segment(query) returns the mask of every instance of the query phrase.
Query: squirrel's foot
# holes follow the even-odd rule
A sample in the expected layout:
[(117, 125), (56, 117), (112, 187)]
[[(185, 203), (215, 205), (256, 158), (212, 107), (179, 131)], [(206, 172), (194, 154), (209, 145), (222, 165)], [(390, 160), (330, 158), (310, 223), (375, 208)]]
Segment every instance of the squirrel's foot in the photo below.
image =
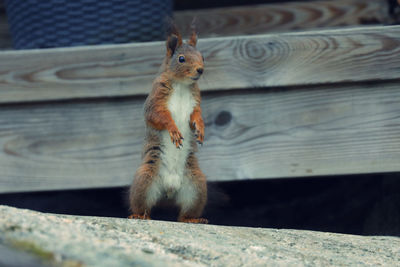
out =
[(208, 220), (204, 218), (181, 218), (180, 217), (179, 222), (190, 223), (204, 224), (208, 224)]
[(151, 220), (150, 216), (146, 214), (130, 214), (132, 215), (128, 216), (128, 219), (136, 219), (147, 220)]

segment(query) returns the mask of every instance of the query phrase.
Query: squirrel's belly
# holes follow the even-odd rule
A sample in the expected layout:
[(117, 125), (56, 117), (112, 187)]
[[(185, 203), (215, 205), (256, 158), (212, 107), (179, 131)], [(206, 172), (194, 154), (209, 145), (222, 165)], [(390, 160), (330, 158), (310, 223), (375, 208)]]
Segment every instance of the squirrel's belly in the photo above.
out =
[(162, 131), (162, 146), (163, 152), (160, 156), (160, 164), (159, 175), (161, 179), (162, 185), (167, 194), (172, 194), (179, 190), (182, 184), (184, 178), (186, 174), (186, 163), (188, 155), (191, 149), (190, 145), (189, 136), (183, 140), (183, 146), (179, 149), (172, 143), (168, 132)]
[(169, 194), (173, 194), (181, 188), (183, 180), (186, 174), (186, 164), (187, 158), (192, 149), (192, 141), (194, 137), (189, 125), (190, 117), (195, 105), (195, 101), (191, 93), (190, 89), (184, 86), (174, 85), (174, 90), (168, 102), (168, 107), (176, 125), (184, 138), (183, 145), (179, 150), (172, 142), (169, 133), (165, 130), (161, 132), (161, 144), (163, 151), (160, 156), (160, 164), (159, 175), (165, 191)]

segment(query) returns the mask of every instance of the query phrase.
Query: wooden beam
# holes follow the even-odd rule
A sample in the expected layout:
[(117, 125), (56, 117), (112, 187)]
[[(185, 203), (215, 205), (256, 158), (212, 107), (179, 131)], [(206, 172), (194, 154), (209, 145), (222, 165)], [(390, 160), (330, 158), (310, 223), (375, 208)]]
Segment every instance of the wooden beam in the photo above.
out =
[(387, 22), (389, 18), (389, 9), (388, 2), (384, 0), (336, 0), (334, 1), (306, 1), (288, 2), (269, 4), (208, 9), (177, 11), (174, 14), (174, 19), (179, 26), (184, 28), (186, 32), (190, 31), (189, 27), (193, 18), (196, 17), (198, 32), (204, 37), (231, 36), (237, 35), (260, 34), (264, 34), (274, 32), (279, 32), (305, 30), (320, 28), (351, 26), (367, 24), (382, 24)]
[[(220, 38), (200, 39), (199, 48), (204, 54), (206, 62), (206, 69), (204, 77), (199, 83), (203, 91), (228, 90), (246, 88), (297, 86), (346, 82), (355, 82), (379, 80), (391, 80), (400, 78), (400, 57), (400, 26), (389, 26), (308, 32)], [(0, 53), (0, 103), (58, 100), (94, 97), (134, 96), (147, 94), (151, 87), (151, 83), (157, 72), (164, 53), (164, 42), (150, 43), (37, 50), (17, 51), (8, 51)]]
[[(201, 166), (210, 181), (330, 175), (400, 171), (400, 92), (398, 82), (327, 86), (317, 86), (313, 88), (238, 90), (225, 94), (221, 92), (205, 93), (203, 104), (204, 116), (206, 124), (206, 140), (198, 154)], [(142, 113), (143, 97), (121, 99), (103, 99), (65, 102), (0, 105), (0, 169), (0, 192), (14, 192), (62, 189), (107, 187), (129, 185), (140, 160), (140, 155), (144, 133), (144, 125)]]

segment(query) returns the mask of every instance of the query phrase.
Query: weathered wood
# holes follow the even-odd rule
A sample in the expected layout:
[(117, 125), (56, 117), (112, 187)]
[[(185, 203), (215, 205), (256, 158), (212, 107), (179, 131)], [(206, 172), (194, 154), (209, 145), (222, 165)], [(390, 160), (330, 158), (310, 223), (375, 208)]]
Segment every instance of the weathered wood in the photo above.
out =
[[(400, 92), (398, 83), (338, 85), (337, 86), (318, 86), (314, 88), (303, 88), (268, 90), (236, 90), (229, 94), (209, 93), (204, 95), (203, 108), (206, 125), (206, 140), (198, 154), (202, 168), (210, 181), (220, 181), (236, 179), (272, 178), (400, 171)], [(143, 97), (123, 99), (26, 104), (0, 105), (0, 172), (0, 192), (11, 192), (79, 188), (111, 187), (129, 184), (138, 165), (144, 132), (142, 113)]]
[[(206, 64), (206, 72), (199, 84), (203, 91), (224, 90), (244, 88), (291, 86), (357, 81), (393, 79), (400, 79), (400, 56), (400, 26), (388, 26), (351, 29), (268, 35), (222, 38), (200, 39), (198, 48), (205, 54)], [(0, 54), (0, 103), (53, 100), (78, 98), (127, 96), (147, 94), (151, 87), (151, 83), (157, 72), (163, 56), (164, 42), (153, 43), (88, 47), (22, 51), (7, 51)]]
[(174, 18), (177, 24), (185, 28), (188, 33), (192, 18), (196, 16), (196, 22), (199, 32), (204, 37), (228, 36), (252, 34), (264, 34), (274, 32), (279, 32), (334, 27), (353, 26), (365, 24), (381, 24), (386, 22), (389, 18), (389, 12), (388, 1), (382, 0), (336, 0), (334, 1), (310, 1), (306, 2), (302, 1), (247, 6), (229, 7), (210, 9), (178, 11), (174, 13)]

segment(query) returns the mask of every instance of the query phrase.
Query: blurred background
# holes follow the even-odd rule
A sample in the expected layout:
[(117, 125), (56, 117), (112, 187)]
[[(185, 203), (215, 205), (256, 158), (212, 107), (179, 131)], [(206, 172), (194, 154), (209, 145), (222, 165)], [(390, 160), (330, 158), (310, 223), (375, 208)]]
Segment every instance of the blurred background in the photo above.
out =
[[(176, 1), (26, 1), (9, 0), (0, 2), (0, 127), (0, 204), (46, 212), (78, 215), (128, 217), (127, 187), (139, 162), (143, 131), (141, 108), (147, 91), (162, 59), (163, 44), (156, 43), (165, 39), (165, 17), (171, 15), (186, 36), (193, 17), (197, 18), (200, 48), (211, 71), (205, 73), (202, 84), (205, 107), (206, 141), (199, 153), (201, 167), (209, 172), (209, 200), (205, 213), (211, 224), (299, 229), (368, 235), (400, 235), (400, 151), (399, 126), (398, 94), (389, 95), (397, 90), (399, 62), (395, 58), (399, 41), (395, 26), (400, 22), (400, 8), (396, 0), (332, 0), (318, 1), (304, 0), (282, 1), (264, 0)], [(226, 52), (217, 52), (219, 42), (228, 46), (236, 41), (235, 37), (248, 38), (248, 65), (241, 65), (242, 69), (253, 69), (257, 74), (245, 84), (224, 86), (229, 80), (219, 70), (235, 64), (227, 61)], [(329, 66), (306, 58), (313, 50), (320, 52), (318, 60), (325, 62), (333, 58), (328, 47), (314, 48), (322, 42), (336, 49), (351, 46), (362, 49), (344, 61), (362, 71), (348, 74), (362, 77), (355, 82), (348, 78), (318, 81), (323, 76), (335, 76)], [(389, 61), (382, 59), (394, 72), (387, 74), (372, 63), (356, 61), (362, 56), (375, 56), (374, 51), (383, 47), (376, 55), (377, 59), (394, 51)], [(310, 75), (315, 81), (286, 82), (277, 73), (287, 72), (287, 81), (312, 64), (318, 65)], [(154, 212), (153, 219), (175, 220), (176, 210), (159, 206)], [(327, 133), (318, 154), (311, 149), (321, 127)], [(243, 116), (242, 102), (258, 100), (259, 95), (264, 100)], [(294, 133), (275, 139), (285, 122)], [(248, 142), (243, 137), (255, 129), (264, 138), (254, 135)], [(364, 72), (383, 72), (374, 78), (362, 78)], [(307, 165), (301, 167), (289, 161), (296, 157)], [(299, 119), (316, 124), (307, 128), (300, 124)], [(308, 105), (297, 109), (296, 104), (306, 98)], [(304, 147), (304, 152), (284, 150), (298, 146)], [(320, 161), (335, 168), (317, 168)], [(336, 44), (328, 38), (333, 32), (338, 40)], [(326, 94), (329, 89), (338, 92), (337, 96)], [(283, 150), (274, 155), (275, 144)], [(278, 77), (271, 83), (265, 76)], [(294, 106), (289, 113), (283, 105)], [(381, 159), (391, 163), (378, 165)], [(260, 116), (266, 120), (259, 127)], [(321, 76), (312, 74), (321, 69)], [(352, 156), (361, 158), (352, 163)], [(322, 101), (316, 108), (314, 101)], [(356, 169), (350, 164), (361, 164)], [(309, 36), (310, 42), (301, 41)], [(267, 44), (268, 49), (256, 42)], [(206, 38), (216, 38), (214, 43)], [(387, 90), (380, 95), (380, 88)], [(360, 126), (368, 118), (374, 118)], [(330, 146), (330, 140), (338, 141)]]

